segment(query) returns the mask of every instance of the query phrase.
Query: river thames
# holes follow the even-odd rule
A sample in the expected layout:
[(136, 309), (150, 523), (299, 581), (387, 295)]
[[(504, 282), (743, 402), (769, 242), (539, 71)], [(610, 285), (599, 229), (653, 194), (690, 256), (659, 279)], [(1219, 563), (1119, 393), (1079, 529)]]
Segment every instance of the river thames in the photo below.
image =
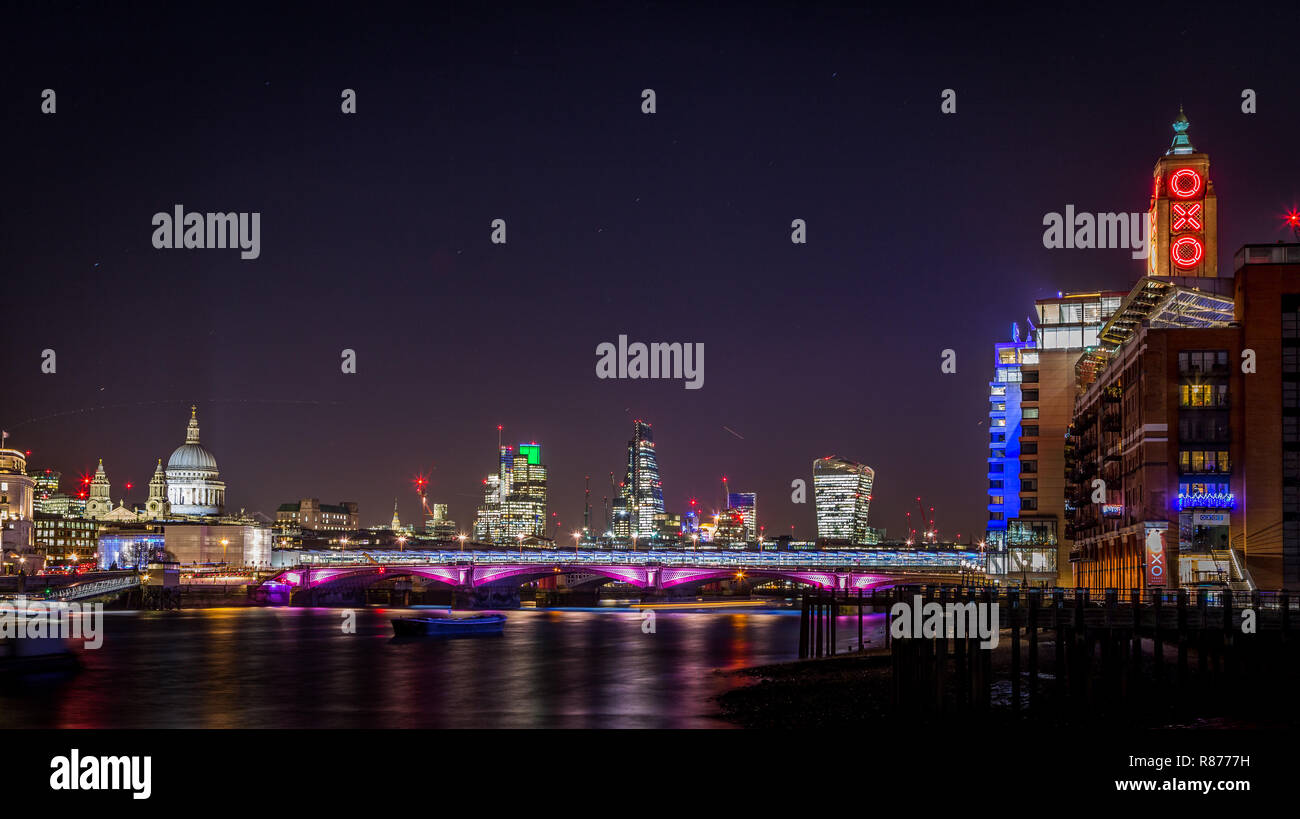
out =
[[(796, 658), (799, 621), (798, 610), (657, 611), (652, 633), (645, 631), (640, 610), (525, 609), (510, 611), (503, 635), (464, 638), (394, 639), (390, 621), (394, 616), (429, 615), (429, 609), (355, 608), (355, 633), (344, 633), (344, 609), (230, 607), (168, 612), (107, 612), (101, 649), (79, 651), (84, 668), (71, 674), (29, 676), (0, 686), (0, 728), (657, 728), (724, 727), (713, 697), (746, 682), (727, 671)], [(845, 650), (856, 644), (856, 617), (841, 621), (840, 643)]]

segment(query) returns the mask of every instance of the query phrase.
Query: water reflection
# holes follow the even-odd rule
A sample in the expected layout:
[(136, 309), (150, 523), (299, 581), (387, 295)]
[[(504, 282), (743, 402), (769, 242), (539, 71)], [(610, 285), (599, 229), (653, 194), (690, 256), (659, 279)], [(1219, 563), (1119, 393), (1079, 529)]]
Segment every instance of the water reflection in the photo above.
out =
[[(456, 639), (394, 640), (389, 620), (412, 610), (357, 609), (355, 634), (344, 634), (341, 609), (231, 608), (161, 613), (135, 612), (106, 615), (104, 648), (80, 653), (86, 667), (75, 675), (30, 677), (0, 686), (0, 727), (192, 727), (215, 728), (255, 727), (384, 728), (425, 727), (720, 727), (712, 697), (742, 682), (717, 671), (793, 659), (798, 647), (798, 612), (656, 612), (654, 633), (644, 633), (639, 610), (512, 610), (503, 635)], [(841, 647), (856, 646), (856, 618), (843, 618)]]

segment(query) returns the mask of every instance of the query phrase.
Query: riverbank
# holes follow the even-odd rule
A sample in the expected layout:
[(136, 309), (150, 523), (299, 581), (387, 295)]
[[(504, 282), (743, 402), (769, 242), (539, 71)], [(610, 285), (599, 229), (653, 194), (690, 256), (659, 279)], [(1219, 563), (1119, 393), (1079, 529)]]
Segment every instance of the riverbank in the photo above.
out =
[(1165, 675), (1159, 680), (1148, 662), (1128, 697), (1121, 693), (1108, 701), (1073, 701), (1056, 687), (1053, 642), (1041, 642), (1038, 697), (1030, 699), (1028, 675), (1022, 654), (1020, 709), (1012, 708), (1010, 640), (1003, 640), (991, 654), (992, 680), (989, 709), (956, 709), (956, 694), (950, 685), (942, 704), (929, 711), (903, 711), (895, 707), (890, 653), (885, 648), (827, 658), (773, 664), (718, 673), (750, 682), (716, 697), (721, 719), (741, 727), (799, 729), (884, 728), (933, 724), (1002, 727), (1029, 725), (1037, 727), (1097, 726), (1151, 728), (1255, 728), (1276, 729), (1300, 727), (1300, 710), (1293, 699), (1295, 676), (1279, 673), (1271, 679), (1241, 679), (1229, 687), (1213, 687), (1210, 679), (1193, 676), (1181, 687), (1170, 673), (1177, 650), (1166, 647)]

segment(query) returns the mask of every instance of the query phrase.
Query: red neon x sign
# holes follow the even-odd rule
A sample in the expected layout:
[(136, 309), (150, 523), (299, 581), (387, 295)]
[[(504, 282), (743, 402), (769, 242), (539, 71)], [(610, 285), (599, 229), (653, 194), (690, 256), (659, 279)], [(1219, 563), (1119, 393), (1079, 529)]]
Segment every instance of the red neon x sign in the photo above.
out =
[(1186, 205), (1179, 203), (1172, 203), (1172, 210), (1176, 217), (1172, 225), (1172, 230), (1201, 230), (1203, 226), (1199, 218), (1201, 210), (1201, 203), (1193, 203)]

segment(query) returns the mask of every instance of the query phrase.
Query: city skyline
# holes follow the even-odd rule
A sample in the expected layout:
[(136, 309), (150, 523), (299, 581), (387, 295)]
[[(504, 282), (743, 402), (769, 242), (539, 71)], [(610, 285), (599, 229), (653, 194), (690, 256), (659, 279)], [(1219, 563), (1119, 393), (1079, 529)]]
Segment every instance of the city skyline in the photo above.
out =
[[(210, 59), (203, 95), (186, 94), (183, 79), (107, 58), (106, 49), (152, 47), (125, 19), (66, 34), (69, 62), (56, 69), (18, 43), (14, 87), (59, 88), (59, 114), (45, 118), (18, 96), (8, 99), (14, 141), (29, 148), (13, 182), (32, 196), (0, 226), (13, 275), (6, 303), (19, 306), (0, 331), (12, 359), (0, 420), (37, 464), (88, 474), (102, 455), (111, 472), (143, 489), (155, 460), (125, 445), (139, 439), (160, 451), (174, 410), (198, 403), (232, 489), (226, 505), (271, 511), (286, 497), (352, 498), (383, 521), (396, 494), (406, 521), (420, 517), (406, 479), (422, 471), (464, 527), (472, 518), (482, 451), (500, 422), (548, 446), (551, 504), (567, 525), (580, 525), (585, 478), (617, 473), (628, 419), (655, 420), (669, 509), (685, 509), (691, 495), (716, 508), (713, 486), (724, 473), (763, 497), (767, 531), (813, 532), (813, 508), (789, 503), (792, 479), (809, 479), (808, 460), (831, 451), (877, 468), (874, 524), (899, 534), (918, 494), (935, 507), (940, 531), (966, 541), (984, 531), (987, 351), (1042, 298), (1078, 288), (1126, 289), (1146, 266), (1124, 250), (1046, 250), (1043, 213), (1145, 210), (1152, 153), (1165, 147), (1180, 102), (1195, 123), (1195, 142), (1215, 154), (1221, 269), (1237, 246), (1286, 237), (1281, 215), (1299, 201), (1285, 168), (1300, 115), (1283, 103), (1282, 71), (1192, 81), (1179, 64), (1179, 44), (1141, 35), (1142, 25), (1105, 32), (1112, 52), (1103, 64), (1088, 56), (1101, 21), (1077, 21), (1045, 43), (1021, 20), (968, 21), (959, 52), (927, 50), (924, 70), (899, 77), (887, 67), (916, 56), (903, 34), (920, 19), (906, 12), (874, 19), (864, 51), (858, 10), (839, 10), (798, 24), (819, 42), (815, 51), (790, 40), (762, 48), (729, 36), (730, 18), (714, 9), (691, 15), (690, 27), (721, 38), (682, 42), (676, 14), (638, 17), (638, 44), (614, 52), (578, 24), (546, 44), (473, 14), (462, 37), (419, 23), (396, 32), (383, 61), (331, 23), (292, 60), (264, 33), (239, 32), (254, 60), (223, 57), (222, 22), (194, 33), (185, 52)], [(262, 213), (259, 258), (221, 251), (154, 250), (150, 218), (180, 202), (190, 211), (244, 210)], [(675, 380), (602, 380), (595, 375), (597, 345), (619, 337), (704, 343), (709, 377), (694, 391)], [(1228, 64), (1285, 66), (1283, 52), (1216, 36), (1228, 25), (1214, 13), (1180, 23), (1187, 38), (1204, 38)], [(88, 122), (101, 122), (95, 143), (112, 156), (136, 156), (141, 130), (156, 134), (155, 165), (107, 164), (84, 152)], [(359, 91), (356, 119), (339, 119), (339, 87)], [(755, 9), (750, 24), (785, 29), (785, 17)], [(641, 114), (640, 93), (649, 85), (659, 93), (656, 115)], [(84, 182), (72, 188), (44, 184), (50, 167)], [(940, 91), (957, 85), (957, 115), (943, 115)], [(507, 219), (509, 243), (492, 245), (490, 223)], [(339, 374), (340, 350), (356, 351), (356, 374)], [(1259, 93), (1258, 113), (1241, 113), (1241, 89)], [(806, 220), (808, 244), (790, 244), (789, 225)], [(58, 374), (40, 372), (42, 350), (58, 353)], [(957, 352), (956, 372), (939, 371), (942, 350)], [(607, 57), (612, 69), (593, 76), (586, 67)], [(320, 168), (347, 166), (322, 186)], [(213, 121), (213, 108), (241, 113)]]
[[(60, 480), (58, 492), (76, 497), (80, 490), (86, 494), (85, 500), (93, 500), (97, 495), (98, 480), (107, 479), (108, 488), (98, 489), (98, 495), (107, 506), (103, 511), (111, 510), (124, 500), (128, 508), (138, 509), (143, 513), (154, 514), (156, 510), (147, 501), (153, 500), (161, 463), (143, 484), (130, 478), (121, 478), (117, 469), (104, 465), (104, 458), (95, 458), (96, 466), (88, 471), (71, 472), (56, 465), (43, 463), (35, 450), (14, 443), (12, 448), (28, 453), (28, 472), (32, 477), (53, 472)], [(428, 476), (422, 472), (409, 477), (406, 489), (417, 497), (413, 500), (402, 495), (397, 497), (403, 520), (411, 522), (418, 530), (424, 523), (423, 502), (419, 496), (420, 490), (428, 494), (429, 507), (446, 506), (448, 518), (471, 521), (459, 528), (465, 534), (477, 537), (474, 521), (483, 511), (483, 491), (477, 492), (478, 503), (465, 498), (464, 507), (474, 513), (457, 518), (451, 503), (435, 493), (430, 493)], [(724, 490), (713, 488), (718, 494), (718, 500), (709, 499), (709, 492), (688, 492), (679, 510), (671, 504), (664, 503), (662, 508), (651, 505), (651, 517), (647, 517), (638, 533), (639, 538), (646, 539), (646, 531), (653, 529), (653, 513), (666, 511), (684, 516), (692, 507), (708, 512), (721, 513), (741, 501), (750, 504), (746, 519), (747, 524), (754, 525), (752, 512), (757, 492), (732, 492), (736, 482), (729, 482), (727, 475), (721, 475), (719, 481)], [(543, 444), (535, 439), (518, 445), (499, 443), (501, 469), (509, 475), (511, 468), (507, 461), (512, 463), (517, 459), (529, 459), (533, 464), (537, 461), (524, 451), (539, 452)], [(284, 488), (269, 507), (264, 507), (242, 503), (226, 504), (225, 515), (233, 515), (242, 510), (248, 514), (264, 514), (273, 522), (284, 498), (295, 496), (293, 488)], [(814, 473), (810, 469), (806, 476), (799, 476), (798, 480), (804, 480), (808, 488), (806, 504), (814, 518), (812, 531), (805, 533), (795, 530), (796, 539), (812, 540), (817, 538), (816, 529), (815, 495), (812, 490)], [(326, 494), (309, 487), (298, 495), (318, 498), (327, 502), (357, 496), (356, 491)], [(362, 528), (381, 528), (389, 517), (386, 513), (373, 516), (368, 512), (361, 511)], [(197, 444), (196, 405), (191, 405), (190, 426), (181, 449)], [(597, 492), (592, 495), (592, 524), (599, 523), (597, 516), (600, 512), (599, 501), (610, 488), (597, 485)], [(553, 499), (547, 491), (546, 465), (541, 463), (541, 479), (542, 505), (545, 509)], [(561, 536), (556, 542), (564, 542), (566, 535), (581, 528), (581, 512), (576, 517), (578, 523), (571, 525), (562, 517)], [(761, 533), (772, 539), (791, 534), (787, 531), (773, 530), (768, 533), (766, 521), (761, 532), (756, 528), (754, 537)], [(545, 536), (550, 536), (556, 523), (552, 518), (545, 526)], [(610, 520), (615, 514), (614, 496), (609, 496)], [(631, 455), (630, 446), (636, 439), (624, 445), (625, 458)], [(480, 490), (488, 488), (489, 479), (479, 479)], [(638, 420), (633, 423), (638, 427), (651, 427), (648, 422)], [(597, 526), (593, 526), (593, 535), (605, 534)], [(417, 511), (411, 514), (406, 507), (413, 505)], [(498, 434), (504, 434), (504, 425), (499, 425)], [(657, 487), (648, 491), (652, 496)], [(764, 515), (770, 514), (764, 506)], [(425, 482), (416, 484), (421, 477)], [(488, 477), (498, 477), (499, 472)], [(189, 514), (176, 511), (177, 515)], [(234, 483), (238, 491), (238, 479)], [(213, 448), (221, 449), (219, 443)], [(510, 536), (515, 537), (513, 528)]]

